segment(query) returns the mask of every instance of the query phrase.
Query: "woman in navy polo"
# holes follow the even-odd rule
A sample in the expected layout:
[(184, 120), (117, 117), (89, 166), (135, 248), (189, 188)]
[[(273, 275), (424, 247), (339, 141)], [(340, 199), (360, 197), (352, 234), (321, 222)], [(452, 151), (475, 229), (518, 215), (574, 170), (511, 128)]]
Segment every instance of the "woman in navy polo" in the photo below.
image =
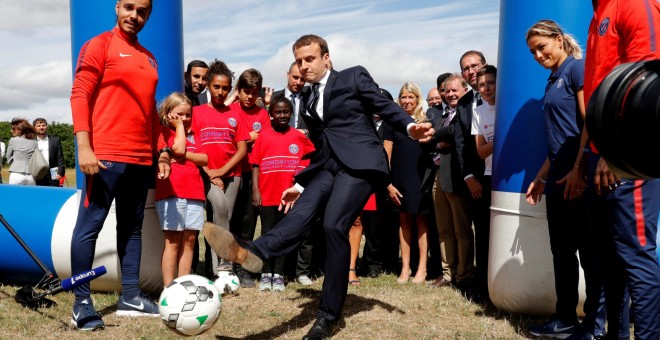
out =
[[(586, 198), (583, 194), (586, 184), (581, 163), (582, 149), (581, 142), (586, 143), (586, 137), (583, 132), (585, 104), (583, 95), (584, 63), (581, 50), (575, 38), (564, 32), (558, 24), (550, 20), (540, 20), (527, 31), (526, 41), (532, 55), (541, 66), (551, 71), (545, 90), (543, 112), (545, 117), (548, 153), (546, 160), (527, 190), (526, 201), (533, 206), (539, 202), (545, 189), (546, 197), (546, 210), (555, 277), (555, 286), (557, 299), (555, 313), (545, 324), (531, 328), (529, 333), (538, 336), (565, 337), (571, 335), (591, 338), (604, 335), (605, 308), (601, 300), (602, 286), (590, 247), (594, 246), (589, 240)], [(586, 280), (587, 294), (584, 310), (586, 315), (582, 323), (578, 323), (576, 308), (578, 304), (579, 262), (575, 253), (579, 250)]]

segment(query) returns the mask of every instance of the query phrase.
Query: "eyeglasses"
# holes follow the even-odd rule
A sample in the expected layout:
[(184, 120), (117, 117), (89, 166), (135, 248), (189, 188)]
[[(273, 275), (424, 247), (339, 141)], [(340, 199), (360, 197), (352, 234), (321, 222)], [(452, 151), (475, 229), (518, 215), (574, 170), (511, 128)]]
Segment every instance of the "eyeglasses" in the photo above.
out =
[(479, 63), (478, 64), (466, 65), (462, 70), (463, 73), (466, 73), (470, 71), (471, 70), (475, 70), (475, 71), (479, 69), (479, 68), (483, 66), (483, 64)]

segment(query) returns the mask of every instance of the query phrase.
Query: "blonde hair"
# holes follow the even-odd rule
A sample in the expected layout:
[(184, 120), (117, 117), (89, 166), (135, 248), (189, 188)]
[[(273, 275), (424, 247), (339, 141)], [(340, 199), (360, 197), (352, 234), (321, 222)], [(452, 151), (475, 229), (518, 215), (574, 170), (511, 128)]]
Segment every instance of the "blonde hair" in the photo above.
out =
[(184, 93), (178, 92), (173, 92), (160, 102), (158, 106), (158, 114), (160, 121), (163, 126), (169, 127), (168, 114), (176, 107), (180, 105), (187, 104), (192, 108), (192, 104), (190, 100)]
[(399, 91), (398, 100), (400, 106), (400, 99), (404, 91), (410, 92), (415, 96), (417, 100), (417, 104), (411, 116), (415, 121), (417, 123), (422, 123), (428, 120), (423, 109), (423, 102), (421, 90), (419, 86), (413, 82), (405, 82)]
[(539, 36), (553, 38), (560, 36), (563, 38), (563, 48), (568, 55), (572, 55), (576, 59), (582, 59), (583, 57), (581, 48), (576, 39), (573, 35), (564, 32), (560, 25), (551, 20), (545, 19), (539, 21), (529, 28), (526, 34), (526, 42), (533, 36)]

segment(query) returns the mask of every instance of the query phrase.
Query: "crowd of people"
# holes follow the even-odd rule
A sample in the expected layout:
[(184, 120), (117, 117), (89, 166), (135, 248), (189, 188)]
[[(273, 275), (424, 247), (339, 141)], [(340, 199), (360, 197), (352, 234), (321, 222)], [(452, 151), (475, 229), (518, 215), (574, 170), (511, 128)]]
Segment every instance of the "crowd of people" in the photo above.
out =
[[(195, 272), (198, 265), (198, 233), (202, 230), (206, 244), (205, 268), (197, 273), (211, 278), (220, 271), (235, 271), (242, 287), (277, 292), (284, 291), (288, 280), (310, 285), (316, 275), (324, 275), (318, 318), (304, 339), (330, 338), (340, 319), (348, 285), (360, 285), (359, 274), (375, 277), (391, 271), (399, 284), (426, 284), (430, 288), (454, 287), (476, 302), (489, 303), (488, 276), (492, 158), (496, 116), (497, 70), (479, 50), (466, 51), (457, 61), (459, 72), (443, 72), (424, 100), (421, 87), (411, 81), (403, 83), (396, 97), (378, 86), (364, 67), (333, 70), (327, 41), (315, 35), (303, 35), (293, 44), (293, 61), (286, 72), (287, 86), (278, 92), (266, 86), (259, 70), (247, 69), (237, 77), (222, 60), (189, 62), (184, 73), (185, 93), (172, 93), (156, 107), (155, 92), (159, 69), (154, 57), (136, 38), (151, 14), (152, 0), (118, 0), (116, 27), (88, 41), (80, 51), (71, 98), (79, 164), (85, 185), (72, 241), (72, 271), (91, 270), (96, 240), (113, 199), (117, 201), (117, 235), (122, 285), (117, 314), (158, 316), (158, 306), (138, 288), (142, 222), (147, 189), (156, 181), (156, 208), (166, 241), (161, 260), (164, 286), (176, 277)], [(636, 339), (657, 339), (660, 335), (660, 267), (654, 251), (658, 212), (657, 181), (617, 179), (590, 145), (584, 122), (586, 103), (597, 84), (617, 63), (660, 56), (645, 44), (660, 25), (660, 4), (653, 13), (641, 0), (626, 4), (621, 21), (610, 22), (615, 0), (594, 2), (595, 17), (590, 29), (586, 62), (578, 41), (551, 20), (540, 20), (529, 29), (525, 39), (533, 58), (550, 73), (545, 91), (543, 110), (547, 134), (548, 157), (527, 189), (526, 201), (535, 206), (545, 194), (557, 300), (554, 314), (546, 323), (529, 329), (532, 335), (587, 339), (630, 336), (629, 320), (633, 319)], [(36, 185), (57, 185), (64, 175), (62, 152), (57, 139), (47, 135), (46, 121), (12, 120), (12, 137), (7, 148), (12, 184), (36, 184), (26, 167), (32, 153), (41, 151), (54, 169)], [(104, 328), (103, 320), (92, 305), (88, 283), (75, 288), (72, 324), (83, 331)], [(584, 269), (587, 295), (582, 322), (577, 318), (579, 265)], [(633, 39), (647, 39), (628, 50), (607, 51), (607, 47)], [(616, 61), (602, 59), (605, 53), (621, 53)], [(107, 49), (119, 50), (132, 58), (106, 54)], [(362, 235), (365, 239), (362, 261), (357, 261)], [(257, 220), (261, 221), (261, 235), (255, 239)], [(125, 112), (121, 123), (114, 119), (116, 112)], [(440, 261), (429, 261), (429, 253), (439, 255)], [(427, 281), (432, 268), (440, 274)]]
[[(14, 118), (11, 122), (11, 137), (8, 143), (0, 142), (0, 169), (5, 157), (10, 164), (8, 184), (23, 185), (30, 185), (62, 187), (65, 181), (65, 161), (61, 142), (59, 137), (48, 134), (48, 122), (43, 118), (34, 119), (32, 123), (23, 118)], [(48, 164), (48, 171), (44, 173), (42, 177), (35, 179), (30, 169), (30, 162), (35, 152), (41, 153)], [(0, 183), (2, 183), (2, 178), (0, 178)]]

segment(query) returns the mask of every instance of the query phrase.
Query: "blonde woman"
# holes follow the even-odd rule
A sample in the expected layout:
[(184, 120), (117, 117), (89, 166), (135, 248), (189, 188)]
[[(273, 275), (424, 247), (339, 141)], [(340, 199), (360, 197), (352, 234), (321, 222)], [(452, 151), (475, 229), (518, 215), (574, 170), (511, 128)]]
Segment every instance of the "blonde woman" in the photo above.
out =
[[(430, 192), (424, 192), (420, 190), (423, 176), (432, 161), (426, 145), (412, 139), (407, 135), (394, 130), (388, 126), (384, 126), (383, 136), (385, 149), (390, 163), (392, 184), (388, 186), (389, 199), (398, 206), (400, 223), (399, 236), (401, 248), (402, 267), (400, 275), (396, 281), (401, 284), (405, 284), (412, 274), (410, 262), (411, 254), (412, 231), (414, 226), (417, 225), (417, 233), (416, 237), (419, 250), (419, 262), (412, 283), (419, 284), (425, 282), (427, 271), (427, 256), (428, 244), (427, 239), (428, 217), (429, 211), (432, 207), (432, 198)], [(406, 82), (399, 92), (398, 101), (400, 106), (419, 124), (427, 121), (422, 105), (424, 100), (419, 86), (411, 82)]]
[[(585, 109), (583, 90), (584, 78), (584, 63), (580, 46), (575, 39), (552, 20), (542, 20), (531, 26), (526, 35), (526, 41), (533, 58), (550, 73), (545, 89), (543, 111), (538, 113), (544, 115), (546, 124), (548, 154), (545, 162), (528, 188), (526, 196), (528, 204), (534, 205), (540, 202), (543, 192), (546, 196), (546, 209), (555, 280), (555, 287), (557, 299), (554, 315), (545, 324), (530, 328), (530, 333), (536, 336), (587, 338), (596, 338), (604, 335), (605, 309), (602, 300), (603, 283), (594, 247), (598, 242), (594, 241), (587, 213), (587, 201), (584, 192), (586, 185), (584, 178), (585, 172), (581, 165), (582, 151), (587, 138), (583, 132)], [(577, 318), (579, 270), (577, 252), (584, 270), (587, 296), (584, 307), (585, 317), (580, 325)], [(604, 233), (602, 229), (594, 233)]]

